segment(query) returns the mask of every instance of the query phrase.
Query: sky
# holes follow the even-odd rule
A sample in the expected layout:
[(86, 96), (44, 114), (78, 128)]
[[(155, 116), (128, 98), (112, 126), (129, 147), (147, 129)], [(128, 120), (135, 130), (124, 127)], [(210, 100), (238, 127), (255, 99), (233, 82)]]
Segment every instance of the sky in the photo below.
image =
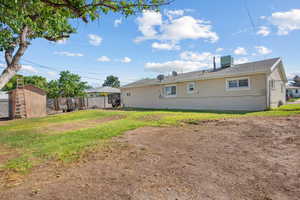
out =
[[(60, 71), (67, 70), (80, 75), (84, 81), (95, 87), (100, 86), (108, 75), (118, 76), (122, 85), (144, 78), (152, 78), (160, 74), (168, 74), (175, 70), (180, 73), (205, 69), (212, 67), (214, 55), (218, 61), (220, 56), (229, 55), (233, 56), (236, 64), (277, 57), (282, 57), (286, 71), (289, 78), (300, 73), (300, 0), (229, 0), (225, 1), (215, 0), (176, 0), (170, 5), (162, 7), (160, 13), (147, 11), (127, 18), (117, 14), (104, 15), (99, 20), (86, 24), (79, 19), (71, 23), (79, 30), (68, 39), (54, 43), (41, 39), (34, 40), (22, 59), (23, 70), (19, 73), (26, 75), (38, 75), (45, 76), (48, 80), (57, 79)], [(0, 65), (3, 65), (3, 52), (0, 56)]]

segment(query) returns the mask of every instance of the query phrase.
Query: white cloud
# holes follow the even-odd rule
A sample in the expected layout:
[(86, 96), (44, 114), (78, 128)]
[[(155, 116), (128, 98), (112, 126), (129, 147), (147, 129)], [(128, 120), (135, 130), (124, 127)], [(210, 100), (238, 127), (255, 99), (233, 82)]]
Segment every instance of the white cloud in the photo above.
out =
[(296, 71), (292, 72), (289, 72), (286, 74), (288, 79), (292, 80), (296, 75), (300, 76), (300, 71)]
[(180, 9), (176, 10), (165, 10), (166, 17), (167, 15), (169, 19), (173, 19), (174, 17), (183, 16), (185, 12), (185, 10)]
[(177, 45), (173, 43), (161, 43), (155, 42), (153, 43), (152, 44), (152, 48), (160, 50), (180, 50), (180, 46)]
[(90, 34), (88, 35), (89, 39), (89, 43), (94, 46), (99, 46), (101, 44), (102, 40), (103, 39), (99, 36), (95, 34)]
[(112, 60), (108, 57), (106, 56), (102, 56), (98, 58), (97, 61), (102, 62), (109, 62)]
[(278, 12), (272, 13), (271, 17), (268, 17), (268, 19), (273, 25), (277, 26), (278, 30), (278, 35), (287, 35), (292, 31), (296, 30), (300, 30), (300, 9), (291, 9), (290, 11), (284, 12)]
[(238, 47), (234, 50), (234, 54), (239, 55), (247, 55), (247, 52), (245, 48), (243, 47)]
[(241, 58), (240, 58), (234, 61), (234, 64), (243, 64), (249, 62), (249, 59), (245, 57)]
[(133, 60), (132, 59), (128, 57), (124, 57), (121, 61), (121, 62), (125, 63), (129, 63)]
[(49, 71), (46, 73), (50, 76), (56, 76), (57, 74), (57, 73), (53, 71)]
[(118, 27), (121, 23), (122, 25), (122, 18), (118, 19), (117, 18), (114, 22), (114, 27)]
[(271, 52), (273, 51), (267, 48), (268, 47), (261, 46), (257, 46), (254, 48), (256, 48), (258, 53), (262, 55), (265, 55), (273, 53)]
[(214, 32), (211, 31), (212, 27), (211, 27), (210, 23), (202, 20), (196, 19), (190, 16), (184, 16), (177, 19), (172, 20), (171, 23), (166, 24), (160, 28), (162, 28), (162, 33), (161, 38), (165, 40), (169, 40), (178, 41), (186, 39), (201, 39), (199, 38), (210, 40), (211, 42), (215, 42), (219, 39), (218, 35)]
[(137, 18), (138, 27), (143, 36), (137, 37), (134, 41), (139, 42), (144, 40), (155, 39), (153, 40), (171, 41), (176, 43), (182, 40), (188, 39), (192, 39), (194, 40), (199, 39), (203, 39), (207, 40), (211, 42), (216, 42), (219, 38), (217, 33), (213, 32), (211, 24), (209, 21), (205, 21), (200, 19), (196, 19), (191, 16), (183, 16), (174, 19), (170, 18), (164, 21), (162, 19), (162, 15), (159, 13), (149, 11), (145, 11), (142, 16)]
[(160, 13), (153, 11), (144, 11), (141, 17), (138, 17), (137, 20), (139, 26), (138, 27), (139, 31), (144, 35), (144, 37), (150, 38), (148, 37), (154, 37), (157, 33), (155, 26), (158, 26), (162, 24), (162, 16)]
[(268, 36), (271, 32), (269, 28), (265, 26), (260, 26), (258, 32), (257, 30), (257, 35), (266, 36)]
[(224, 48), (218, 48), (217, 47), (216, 52), (220, 52), (224, 50)]
[(54, 54), (59, 55), (73, 57), (81, 57), (84, 55), (81, 53), (75, 53), (64, 51), (60, 51), (62, 52), (54, 52)]
[(174, 71), (181, 72), (187, 72), (199, 70), (199, 69), (208, 67), (208, 65), (206, 63), (190, 61), (176, 60), (172, 61), (170, 61), (161, 63), (157, 63), (151, 62), (145, 64), (145, 69), (149, 70), (154, 72), (163, 73)]
[(30, 72), (33, 73), (38, 73), (38, 70), (33, 67), (34, 66), (28, 65), (22, 65), (22, 66), (21, 70), (24, 71)]
[[(201, 53), (189, 51), (185, 51), (180, 54), (180, 60), (176, 60), (159, 63), (160, 62), (149, 62), (145, 64), (145, 69), (160, 73), (170, 72), (172, 71), (185, 72), (196, 71), (204, 68), (208, 68), (212, 67), (213, 63), (213, 57), (215, 56), (219, 58), (219, 55), (213, 55), (213, 54), (209, 52), (205, 52)], [(218, 63), (220, 59), (217, 59)]]
[(66, 44), (67, 43), (67, 39), (66, 38), (56, 41), (57, 44)]
[(185, 51), (180, 54), (180, 57), (182, 60), (197, 61), (205, 62), (208, 66), (209, 63), (212, 63), (214, 55), (212, 53), (208, 52), (198, 53), (189, 51)]

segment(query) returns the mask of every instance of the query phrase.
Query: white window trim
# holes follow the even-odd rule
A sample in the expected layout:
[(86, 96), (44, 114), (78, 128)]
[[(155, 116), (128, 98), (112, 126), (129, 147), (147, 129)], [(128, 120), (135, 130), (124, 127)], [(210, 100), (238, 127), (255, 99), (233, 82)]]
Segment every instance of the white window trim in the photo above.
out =
[[(177, 89), (178, 89), (177, 85), (164, 85), (163, 88), (163, 96), (167, 98), (168, 98), (176, 97), (177, 95), (177, 91), (178, 93)], [(174, 86), (176, 87), (176, 94), (174, 95), (166, 95), (165, 88), (167, 87), (171, 87)]]
[[(194, 82), (188, 82), (186, 86), (187, 92), (187, 93), (191, 94), (196, 92), (196, 83)], [(189, 90), (189, 84), (193, 84), (194, 86), (194, 90), (192, 91)]]
[[(226, 84), (225, 82), (226, 86), (226, 91), (234, 91), (245, 90), (249, 90), (251, 89), (251, 85), (250, 78), (248, 77), (240, 77), (238, 78), (233, 78), (227, 79), (225, 80)], [(235, 80), (240, 81), (238, 80), (242, 80), (244, 79), (248, 79), (248, 87), (241, 87), (233, 88), (229, 88), (229, 81)]]

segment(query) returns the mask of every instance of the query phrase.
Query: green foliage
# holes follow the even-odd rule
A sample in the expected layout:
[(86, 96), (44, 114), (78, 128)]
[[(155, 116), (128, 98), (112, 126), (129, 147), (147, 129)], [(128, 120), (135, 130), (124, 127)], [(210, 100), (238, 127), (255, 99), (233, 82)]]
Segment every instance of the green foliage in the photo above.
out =
[(16, 88), (17, 84), (17, 79), (22, 79), (24, 80), (24, 84), (30, 84), (35, 86), (44, 90), (47, 90), (47, 81), (45, 77), (39, 76), (29, 76), (15, 75), (5, 86), (3, 89), (5, 91), (9, 91)]
[(109, 12), (120, 13), (126, 16), (132, 15), (143, 10), (156, 10), (163, 4), (167, 2), (164, 0), (115, 0), (110, 1), (96, 0), (91, 1), (89, 0), (74, 0), (70, 1), (62, 0), (1, 0), (0, 5), (0, 50), (2, 51), (11, 47), (14, 48), (18, 42), (18, 38), (25, 26), (29, 28), (30, 32), (26, 38), (30, 40), (37, 38), (42, 38), (53, 41), (68, 37), (77, 30), (70, 23), (70, 19), (81, 19), (86, 22), (95, 20), (101, 17), (102, 14), (108, 14)]
[(52, 98), (54, 99), (59, 97), (60, 95), (60, 88), (57, 80), (51, 80), (48, 84), (47, 94), (48, 98)]
[[(60, 73), (60, 77), (58, 80), (58, 89), (59, 87), (60, 96), (65, 97), (76, 97), (83, 96), (85, 95), (85, 91), (88, 87), (86, 82), (82, 82), (80, 76), (76, 74), (74, 74), (68, 71), (63, 71)], [(56, 86), (55, 83), (54, 86)]]
[(68, 37), (70, 34), (75, 32), (75, 28), (73, 28), (69, 22), (69, 18), (74, 18), (75, 16), (70, 10), (66, 9), (55, 9), (54, 7), (46, 6), (42, 1), (38, 0), (2, 0), (0, 4), (0, 13), (4, 13), (0, 15), (0, 50), (5, 50), (9, 48), (15, 48), (18, 43), (18, 39), (24, 27), (27, 26), (30, 31), (27, 36), (27, 40), (31, 40), (37, 38), (44, 38), (50, 40), (56, 40), (64, 37)]
[(104, 82), (102, 86), (107, 86), (117, 88), (121, 87), (120, 86), (120, 82), (118, 77), (111, 75), (109, 76), (107, 76), (105, 81)]

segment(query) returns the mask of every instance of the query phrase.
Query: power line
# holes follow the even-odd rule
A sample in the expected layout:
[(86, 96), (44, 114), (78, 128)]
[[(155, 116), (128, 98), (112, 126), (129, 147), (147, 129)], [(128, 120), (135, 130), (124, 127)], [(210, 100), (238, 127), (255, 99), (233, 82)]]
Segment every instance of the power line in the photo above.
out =
[[(58, 72), (62, 72), (61, 71), (53, 67), (51, 67), (37, 63), (26, 59), (21, 59), (26, 62), (37, 66), (37, 67), (46, 69)], [(105, 79), (92, 78), (94, 77), (81, 76), (82, 78), (94, 80), (102, 81)], [(78, 71), (77, 72), (78, 73), (85, 73), (95, 75), (97, 75), (97, 73), (88, 72), (84, 72)], [(75, 72), (76, 72), (76, 71), (72, 70), (69, 70)]]
[[(57, 71), (57, 69), (52, 67), (51, 67), (41, 64), (25, 59), (21, 59), (24, 61), (31, 64), (36, 65), (41, 67), (39, 68), (48, 68), (46, 69)], [(104, 73), (103, 74), (99, 73), (98, 73), (87, 71), (71, 70), (74, 72), (80, 73), (84, 73), (92, 75), (97, 75), (102, 76)]]
[(252, 16), (249, 8), (247, 2), (247, 0), (244, 0), (245, 7), (248, 17), (250, 21), (250, 23), (252, 26), (254, 32), (256, 33), (256, 27)]
[[(247, 0), (244, 0), (244, 4), (246, 12), (253, 30), (253, 34), (254, 34), (255, 41), (258, 47), (261, 43), (261, 42), (257, 35), (257, 29), (255, 24), (250, 10), (248, 6)], [(266, 56), (264, 55), (263, 57), (265, 58)]]
[[(51, 70), (56, 72), (60, 72), (60, 70), (58, 70), (55, 68), (44, 65), (39, 64), (35, 62), (25, 59), (21, 59), (24, 61), (28, 63), (36, 65), (37, 67), (46, 69)], [(92, 78), (94, 77), (81, 76), (81, 78), (83, 78), (93, 80), (104, 81), (104, 79)], [(1, 63), (5, 64), (6, 63), (2, 60), (0, 60)]]

